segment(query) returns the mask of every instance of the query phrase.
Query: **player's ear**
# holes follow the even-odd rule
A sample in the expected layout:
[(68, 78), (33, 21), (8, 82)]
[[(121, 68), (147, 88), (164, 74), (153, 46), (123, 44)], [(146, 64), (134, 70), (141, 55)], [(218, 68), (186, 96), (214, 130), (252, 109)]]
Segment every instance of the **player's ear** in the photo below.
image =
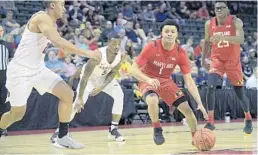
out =
[(50, 8), (53, 9), (54, 9), (55, 5), (55, 2), (51, 2), (50, 4)]

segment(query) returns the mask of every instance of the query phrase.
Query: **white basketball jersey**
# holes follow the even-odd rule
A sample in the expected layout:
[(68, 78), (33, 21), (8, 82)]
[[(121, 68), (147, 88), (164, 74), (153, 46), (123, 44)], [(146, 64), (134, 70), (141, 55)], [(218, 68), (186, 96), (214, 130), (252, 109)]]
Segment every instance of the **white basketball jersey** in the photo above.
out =
[(118, 52), (115, 58), (112, 63), (109, 63), (107, 59), (107, 47), (103, 47), (99, 49), (101, 53), (102, 57), (102, 58), (99, 64), (95, 66), (95, 68), (92, 73), (89, 79), (92, 82), (97, 85), (99, 85), (103, 83), (106, 77), (114, 67), (115, 67), (120, 63), (122, 54), (121, 55), (121, 51)]
[[(42, 33), (35, 33), (31, 32), (28, 28), (28, 24), (27, 24), (23, 34), (19, 45), (16, 51), (13, 59), (21, 65), (28, 68), (34, 69), (38, 69), (44, 67), (44, 58), (45, 54), (43, 53), (45, 49), (50, 42)], [(42, 11), (39, 12), (34, 15), (41, 13), (46, 13)]]

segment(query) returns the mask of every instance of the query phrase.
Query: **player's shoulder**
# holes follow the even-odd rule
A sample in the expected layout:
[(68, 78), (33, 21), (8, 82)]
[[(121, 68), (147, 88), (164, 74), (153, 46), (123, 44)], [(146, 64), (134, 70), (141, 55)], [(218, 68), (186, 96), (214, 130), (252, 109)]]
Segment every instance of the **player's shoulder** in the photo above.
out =
[(32, 21), (41, 22), (46, 22), (44, 23), (48, 22), (51, 22), (51, 18), (50, 17), (46, 12), (42, 11), (40, 11), (36, 12), (36, 13), (32, 15), (30, 20)]
[(98, 51), (105, 52), (106, 52), (107, 48), (107, 46), (102, 47), (98, 48), (100, 50)]
[(160, 39), (156, 39), (158, 40), (153, 40), (146, 44), (145, 46), (151, 49), (156, 48), (159, 46)]
[(232, 15), (232, 19), (235, 24), (243, 24), (242, 20), (235, 15)]
[(208, 26), (210, 25), (213, 18), (211, 19), (210, 19), (205, 22), (205, 26), (209, 27)]
[(176, 47), (179, 54), (182, 55), (187, 55), (187, 52), (186, 51), (181, 45), (177, 44), (177, 47)]

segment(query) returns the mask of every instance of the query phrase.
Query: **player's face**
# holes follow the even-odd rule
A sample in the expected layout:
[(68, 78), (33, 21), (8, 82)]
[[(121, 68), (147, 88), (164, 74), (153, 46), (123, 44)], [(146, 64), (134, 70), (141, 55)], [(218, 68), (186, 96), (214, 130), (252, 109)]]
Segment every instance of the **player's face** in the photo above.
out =
[(65, 1), (63, 0), (57, 0), (56, 2), (55, 0), (54, 7), (54, 11), (58, 19), (63, 17), (63, 15), (64, 15), (66, 10), (65, 7)]
[(177, 27), (175, 26), (167, 25), (163, 27), (162, 32), (162, 39), (167, 42), (172, 43), (174, 43), (178, 36), (178, 34)]
[(119, 50), (121, 46), (121, 40), (119, 39), (111, 39), (108, 44), (108, 49), (109, 47), (110, 52), (115, 53), (117, 53)]
[(229, 11), (229, 10), (225, 3), (221, 2), (219, 2), (215, 4), (215, 13), (217, 17), (226, 17), (228, 15)]

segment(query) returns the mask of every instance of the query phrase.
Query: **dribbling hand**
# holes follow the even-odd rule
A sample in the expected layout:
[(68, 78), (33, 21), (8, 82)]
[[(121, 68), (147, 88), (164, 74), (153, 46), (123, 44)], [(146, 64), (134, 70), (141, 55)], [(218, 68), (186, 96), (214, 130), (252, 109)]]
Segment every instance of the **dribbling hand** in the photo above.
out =
[(154, 88), (157, 89), (160, 85), (160, 84), (159, 80), (150, 78), (147, 82), (149, 84)]

